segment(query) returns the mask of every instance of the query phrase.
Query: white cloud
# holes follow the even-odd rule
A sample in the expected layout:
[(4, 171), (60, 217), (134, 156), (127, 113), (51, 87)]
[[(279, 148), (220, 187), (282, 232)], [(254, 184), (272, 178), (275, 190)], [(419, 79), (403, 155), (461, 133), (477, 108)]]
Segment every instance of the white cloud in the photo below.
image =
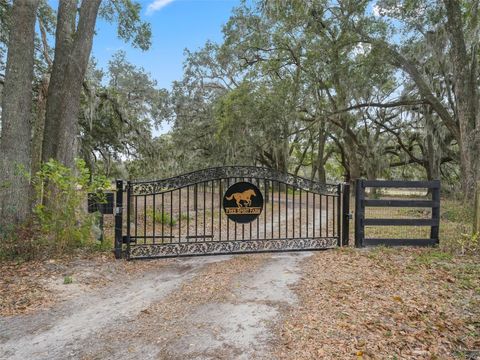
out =
[(153, 12), (161, 10), (163, 8), (174, 1), (175, 0), (154, 0), (148, 5), (147, 10), (147, 14), (152, 14)]

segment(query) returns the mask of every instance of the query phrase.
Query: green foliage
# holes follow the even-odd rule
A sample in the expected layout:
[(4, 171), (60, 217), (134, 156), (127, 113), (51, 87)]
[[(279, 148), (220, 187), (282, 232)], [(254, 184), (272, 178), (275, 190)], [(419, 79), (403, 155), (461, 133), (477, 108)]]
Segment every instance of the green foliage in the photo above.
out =
[(68, 275), (64, 277), (63, 284), (71, 284), (73, 283), (73, 279), (72, 276), (68, 276)]
[(176, 225), (177, 221), (176, 219), (172, 217), (169, 213), (156, 210), (155, 212), (151, 209), (147, 209), (147, 210), (146, 214), (148, 218), (152, 219), (157, 223), (167, 225), (172, 227)]
[(88, 192), (97, 192), (100, 198), (103, 191), (109, 186), (109, 182), (103, 177), (92, 177), (83, 160), (77, 160), (75, 172), (52, 159), (42, 165), (41, 169), (32, 180), (38, 199), (43, 199), (42, 203), (37, 203), (34, 208), (35, 222), (38, 228), (38, 233), (34, 241), (40, 250), (52, 253), (64, 253), (76, 248), (94, 244), (95, 240), (93, 230), (96, 220), (96, 215), (86, 213), (86, 200)]
[(450, 246), (454, 247), (461, 255), (468, 254), (480, 254), (480, 233), (471, 234), (469, 233), (463, 233), (458, 236), (452, 239)]
[(102, 1), (102, 5), (100, 9), (99, 15), (107, 21), (111, 23), (117, 22), (117, 33), (118, 37), (126, 41), (131, 41), (133, 46), (145, 51), (149, 49), (151, 45), (151, 27), (149, 23), (141, 21), (140, 17), (141, 7), (140, 3), (129, 0), (110, 0), (108, 1)]
[(162, 141), (152, 138), (152, 124), (159, 125), (163, 115), (164, 104), (166, 100), (166, 90), (157, 88), (157, 83), (151, 76), (142, 69), (127, 61), (125, 52), (120, 51), (113, 55), (108, 67), (108, 83), (102, 71), (97, 71), (93, 65), (89, 68), (85, 89), (82, 99), (82, 106), (84, 110), (80, 115), (79, 121), (82, 131), (82, 143), (81, 152), (90, 169), (108, 176), (126, 177), (124, 169), (119, 164), (119, 153), (128, 158), (136, 159), (127, 163), (127, 169), (132, 177), (137, 178), (144, 175), (159, 163), (152, 159), (164, 153), (163, 149), (157, 149)]
[(182, 213), (179, 218), (179, 219), (183, 221), (192, 220), (192, 217), (187, 213)]
[(415, 256), (415, 262), (422, 265), (430, 265), (433, 263), (443, 262), (452, 260), (453, 256), (451, 253), (444, 252), (436, 249), (432, 250), (429, 250), (423, 251), (419, 254)]
[(441, 220), (444, 220), (452, 222), (466, 222), (473, 223), (473, 207), (469, 204), (462, 203), (454, 201), (449, 201), (447, 206), (441, 213)]

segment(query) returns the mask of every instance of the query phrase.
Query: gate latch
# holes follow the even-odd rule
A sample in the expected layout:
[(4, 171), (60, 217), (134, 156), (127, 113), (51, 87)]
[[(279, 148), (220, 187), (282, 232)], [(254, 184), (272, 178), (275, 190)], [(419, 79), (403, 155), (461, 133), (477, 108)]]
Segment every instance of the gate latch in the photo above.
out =
[(352, 220), (353, 216), (353, 214), (352, 213), (349, 213), (345, 214), (345, 216), (348, 220)]

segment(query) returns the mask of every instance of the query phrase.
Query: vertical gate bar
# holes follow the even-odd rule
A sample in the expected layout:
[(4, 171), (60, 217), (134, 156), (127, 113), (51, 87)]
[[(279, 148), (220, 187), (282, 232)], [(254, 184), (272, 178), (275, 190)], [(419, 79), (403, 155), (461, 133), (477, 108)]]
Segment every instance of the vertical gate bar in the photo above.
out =
[(178, 191), (178, 202), (179, 220), (179, 224), (178, 243), (182, 242), (181, 241), (181, 229), (182, 211), (181, 204), (182, 200), (181, 193), (181, 188), (179, 188)]
[(302, 235), (302, 205), (303, 207), (302, 200), (302, 188), (300, 188), (299, 195), (299, 200), (300, 204), (299, 209), (299, 217), (300, 215), (299, 222), (299, 236), (301, 239)]
[(222, 239), (222, 179), (220, 179), (218, 180), (219, 198), (219, 241), (223, 240)]
[[(234, 232), (235, 230), (234, 240), (237, 240), (237, 222), (234, 222)], [(239, 179), (235, 178), (233, 179), (233, 183), (236, 183), (238, 180)], [(230, 186), (230, 182), (229, 180), (229, 184)]]
[(343, 185), (339, 184), (337, 186), (337, 195), (338, 193), (337, 200), (337, 232), (338, 242), (338, 246), (342, 246), (341, 233), (341, 202), (342, 186)]
[(170, 216), (169, 220), (170, 234), (170, 238), (169, 243), (172, 243), (173, 241), (173, 190), (171, 190), (170, 193)]
[[(234, 222), (232, 226), (231, 225), (233, 232), (234, 230), (233, 240), (237, 240), (237, 231), (236, 222)], [(234, 183), (236, 182), (236, 178), (230, 178), (229, 176), (227, 183), (227, 190), (230, 187), (232, 182)], [(229, 220), (227, 216), (227, 223), (230, 224), (230, 218)]]
[(160, 216), (161, 223), (162, 239), (162, 243), (165, 243), (164, 224), (165, 220), (164, 205), (164, 194), (162, 191), (161, 196), (162, 205), (161, 208), (161, 218)]
[(137, 231), (137, 208), (138, 196), (134, 195), (135, 201), (135, 205), (134, 209), (135, 213), (135, 233), (134, 231), (135, 236), (135, 240), (137, 240), (136, 238), (138, 234)]
[(193, 189), (194, 193), (194, 208), (196, 212), (197, 210), (198, 204), (197, 199), (198, 201), (198, 190), (197, 185), (196, 183)]
[(347, 182), (343, 186), (343, 196), (342, 205), (343, 211), (342, 238), (342, 246), (348, 246), (349, 244), (349, 220), (350, 192), (350, 186)]
[(264, 204), (264, 230), (263, 239), (266, 239), (267, 219), (267, 201), (266, 201), (268, 197), (268, 190), (267, 179), (264, 179), (264, 192), (266, 196), (266, 198)]
[[(226, 220), (227, 228), (227, 241), (229, 241), (229, 236), (230, 238), (229, 230), (230, 226), (229, 224), (230, 222), (227, 216)], [(228, 189), (230, 185), (230, 178), (226, 178), (227, 182), (226, 189)]]
[(319, 227), (320, 237), (322, 237), (322, 227), (323, 215), (322, 202), (323, 194), (320, 194), (320, 201), (319, 206), (320, 210)]
[(332, 198), (332, 236), (334, 237), (336, 236), (335, 231), (336, 233), (336, 212), (335, 214), (336, 206), (336, 199), (333, 195)]
[[(431, 216), (433, 220), (439, 220), (440, 218), (440, 181), (435, 179), (434, 183), (435, 183), (433, 188), (431, 189), (433, 206)], [(431, 226), (430, 235), (430, 239), (434, 239), (437, 245), (439, 244), (439, 227), (440, 226), (436, 225), (435, 226)]]
[(117, 259), (121, 258), (123, 238), (123, 181), (116, 179), (116, 196), (115, 219), (115, 258)]
[(197, 241), (198, 231), (198, 184), (196, 183), (194, 187), (194, 198), (195, 216), (195, 242)]
[(152, 233), (153, 238), (153, 242), (154, 244), (156, 243), (155, 224), (156, 206), (156, 195), (154, 192), (153, 196), (152, 205), (153, 207), (152, 211), (153, 215), (152, 220), (152, 229), (153, 235)]
[(208, 182), (203, 182), (203, 235), (203, 241), (207, 240), (206, 239), (205, 234), (206, 236), (206, 183)]
[(190, 206), (189, 208), (190, 202), (189, 198), (190, 196), (190, 187), (191, 186), (187, 185), (187, 233), (186, 240), (188, 244), (189, 240), (190, 229), (189, 224), (190, 226)]
[(308, 239), (309, 233), (309, 191), (306, 191), (306, 226), (306, 236)]
[(275, 182), (271, 181), (271, 237), (273, 240), (274, 236), (274, 183)]
[[(227, 216), (226, 220), (227, 228), (227, 240), (228, 242), (230, 237), (229, 230), (230, 226), (230, 222)], [(228, 189), (230, 185), (230, 178), (226, 178), (227, 182), (226, 188), (228, 191)]]
[(328, 237), (330, 236), (329, 225), (329, 209), (330, 211), (329, 204), (329, 195), (326, 195), (326, 237)]
[(144, 195), (144, 209), (143, 213), (144, 227), (143, 232), (144, 238), (144, 242), (146, 242), (146, 238), (147, 234), (146, 235), (147, 221), (147, 199), (146, 201), (147, 195)]
[(313, 229), (312, 228), (313, 233), (312, 237), (315, 238), (315, 231), (316, 213), (316, 194), (314, 191), (313, 196), (313, 227), (312, 225)]
[(277, 224), (278, 232), (278, 238), (281, 238), (281, 189), (282, 185), (279, 181), (278, 184), (278, 226)]
[(211, 240), (213, 241), (214, 239), (214, 180), (212, 180), (211, 183), (211, 228), (210, 232), (212, 236)]
[(295, 199), (296, 193), (295, 195), (296, 190), (295, 186), (292, 186), (293, 193), (292, 206), (292, 238), (295, 238)]
[(127, 259), (130, 255), (130, 251), (131, 231), (131, 183), (129, 180), (127, 183)]
[[(245, 224), (242, 223), (242, 240), (244, 240), (245, 231), (244, 226), (245, 228)], [(241, 181), (245, 182), (245, 178), (241, 178)]]
[[(249, 236), (249, 240), (252, 240), (252, 222), (250, 222), (249, 225), (249, 232), (250, 232)], [(249, 178), (249, 182), (252, 183), (252, 178)]]
[(286, 212), (285, 216), (286, 216), (285, 222), (286, 228), (286, 236), (287, 240), (289, 238), (288, 233), (288, 184), (285, 184), (285, 196), (286, 208)]
[[(259, 216), (256, 220), (257, 229), (256, 238), (257, 240), (259, 237), (259, 228), (260, 224), (259, 226), (260, 220), (260, 214)], [(258, 177), (257, 179), (256, 177), (256, 186), (260, 189), (261, 187), (259, 181)], [(262, 205), (263, 207), (263, 204)]]

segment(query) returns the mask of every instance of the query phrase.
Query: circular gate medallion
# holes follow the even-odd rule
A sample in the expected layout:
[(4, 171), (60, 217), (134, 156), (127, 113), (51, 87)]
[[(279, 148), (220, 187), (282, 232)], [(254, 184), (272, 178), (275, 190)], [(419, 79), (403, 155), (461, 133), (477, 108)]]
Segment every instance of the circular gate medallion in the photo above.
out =
[(261, 214), (263, 207), (263, 196), (258, 187), (251, 183), (247, 182), (237, 182), (228, 188), (223, 197), (223, 208), (228, 218), (237, 223), (248, 223), (253, 221)]

